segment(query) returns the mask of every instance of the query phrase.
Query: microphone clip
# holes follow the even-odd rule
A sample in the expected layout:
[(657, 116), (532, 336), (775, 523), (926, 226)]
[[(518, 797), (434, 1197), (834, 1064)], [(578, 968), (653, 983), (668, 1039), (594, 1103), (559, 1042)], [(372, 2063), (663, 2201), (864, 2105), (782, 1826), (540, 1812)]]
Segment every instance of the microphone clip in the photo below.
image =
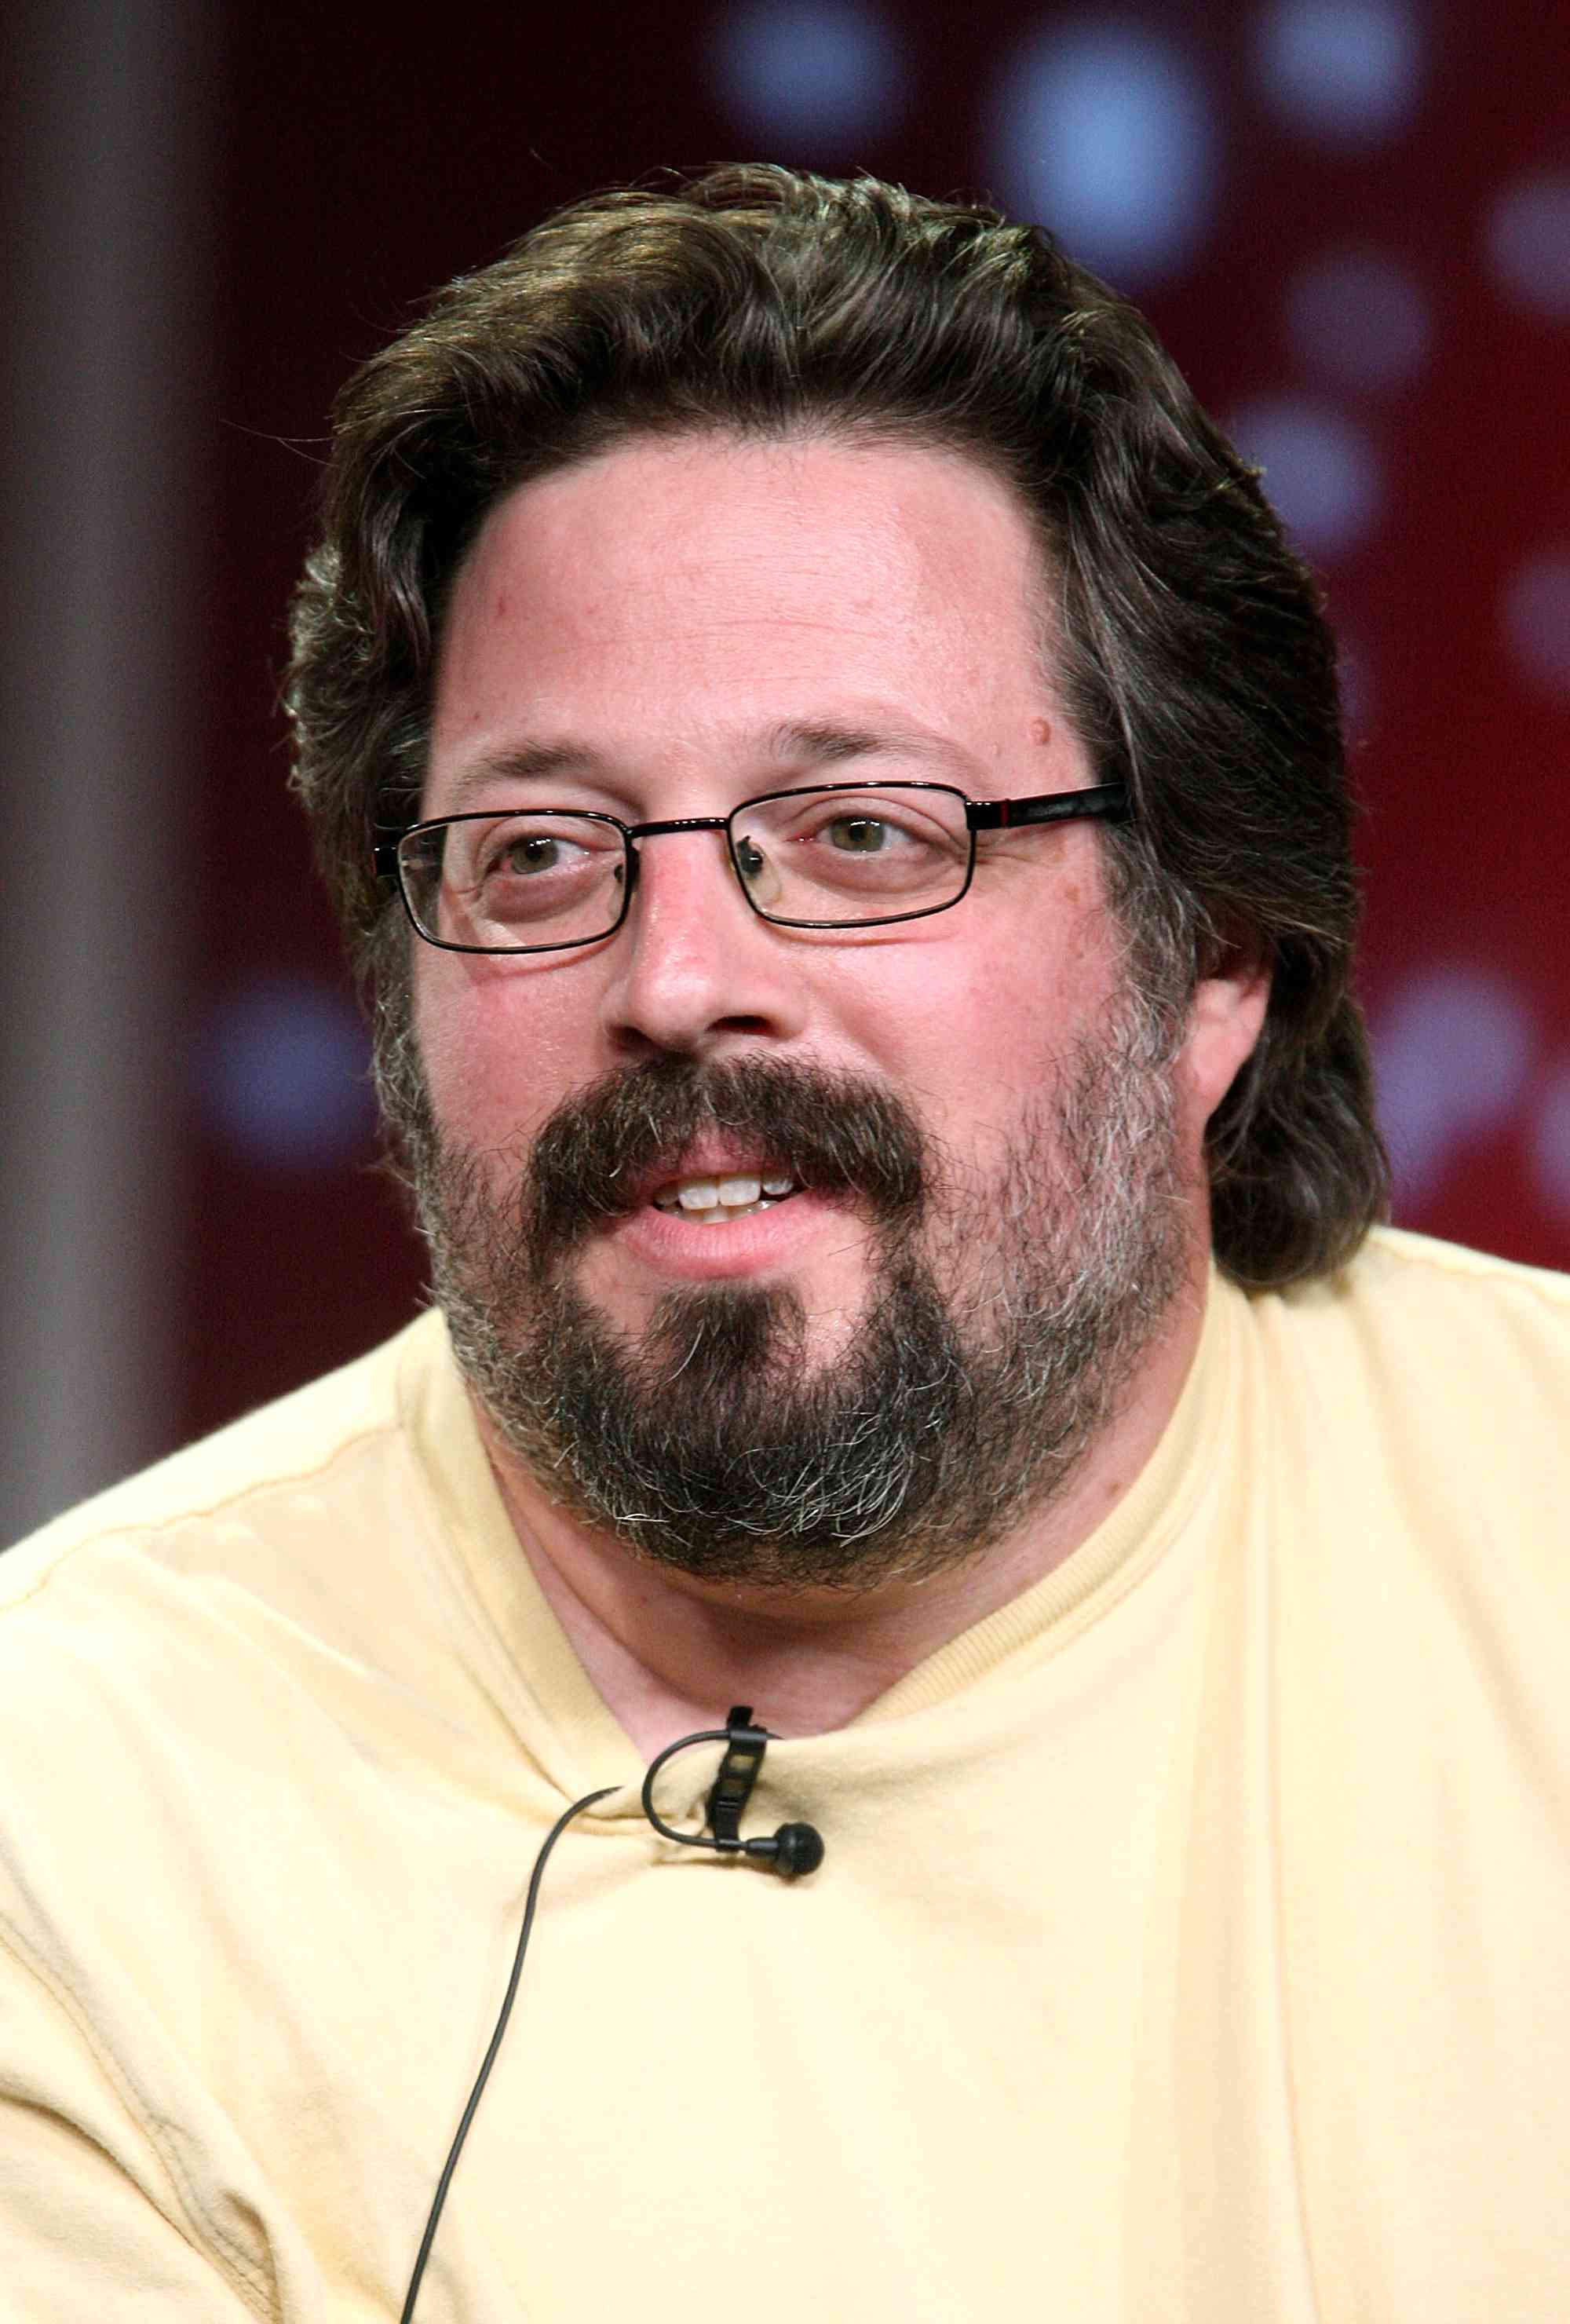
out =
[(729, 1711), (725, 1726), (726, 1749), (706, 1801), (705, 1821), (719, 1845), (727, 1852), (743, 1847), (739, 1823), (753, 1792), (768, 1739), (767, 1730), (752, 1723), (751, 1706), (735, 1706)]
[[(757, 1780), (769, 1738), (767, 1730), (753, 1722), (750, 1705), (731, 1708), (724, 1729), (706, 1730), (682, 1738), (658, 1753), (645, 1774), (641, 1795), (642, 1809), (652, 1827), (665, 1838), (683, 1845), (705, 1847), (725, 1855), (740, 1855), (767, 1862), (786, 1879), (816, 1871), (825, 1854), (822, 1835), (803, 1821), (782, 1825), (773, 1836), (743, 1838), (739, 1826)], [(706, 1832), (700, 1835), (678, 1831), (660, 1816), (652, 1801), (655, 1778), (666, 1761), (679, 1752), (697, 1744), (718, 1741), (726, 1748), (705, 1804)]]

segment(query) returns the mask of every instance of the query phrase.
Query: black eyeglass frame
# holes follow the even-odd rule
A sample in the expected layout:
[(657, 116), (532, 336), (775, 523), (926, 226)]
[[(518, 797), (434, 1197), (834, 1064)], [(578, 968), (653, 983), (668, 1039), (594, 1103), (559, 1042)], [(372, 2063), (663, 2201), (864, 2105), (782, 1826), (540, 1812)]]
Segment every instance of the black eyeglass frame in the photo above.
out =
[[(1133, 814), (1127, 782), (1121, 779), (1061, 793), (989, 801), (974, 801), (951, 785), (914, 781), (866, 786), (865, 789), (938, 792), (961, 800), (970, 844), (963, 883), (951, 899), (914, 910), (855, 921), (792, 919), (767, 912), (752, 896), (736, 853), (734, 818), (777, 798), (858, 792), (865, 787), (844, 784), (795, 786), (744, 799), (726, 816), (664, 819), (630, 825), (602, 811), (547, 806), (479, 810), (417, 821), (372, 845), (372, 868), (378, 880), (394, 880), (409, 922), (421, 940), (439, 949), (489, 957), (537, 954), (601, 943), (617, 934), (627, 919), (636, 889), (639, 860), (635, 843), (650, 836), (713, 830), (724, 834), (728, 857), (745, 900), (756, 915), (772, 926), (840, 933), (911, 921), (952, 909), (969, 893), (976, 865), (976, 834), (985, 831), (1045, 826), (1078, 820), (1126, 821)], [(418, 923), (408, 892), (400, 854), (406, 842), (418, 835), (465, 821), (495, 821), (522, 815), (573, 816), (609, 826), (621, 835), (625, 868), (620, 911), (610, 927), (595, 934), (545, 944), (504, 946), (457, 945), (429, 935)]]

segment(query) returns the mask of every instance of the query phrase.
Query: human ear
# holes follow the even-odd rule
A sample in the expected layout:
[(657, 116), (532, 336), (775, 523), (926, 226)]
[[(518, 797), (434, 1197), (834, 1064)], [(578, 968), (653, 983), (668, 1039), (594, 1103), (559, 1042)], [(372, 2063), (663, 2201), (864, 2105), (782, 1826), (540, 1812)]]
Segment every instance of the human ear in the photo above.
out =
[(1198, 980), (1189, 1003), (1186, 1032), (1178, 1062), (1193, 1105), (1202, 1121), (1208, 1121), (1254, 1048), (1263, 1024), (1271, 991), (1271, 972), (1256, 946), (1238, 945), (1221, 946), (1209, 972)]

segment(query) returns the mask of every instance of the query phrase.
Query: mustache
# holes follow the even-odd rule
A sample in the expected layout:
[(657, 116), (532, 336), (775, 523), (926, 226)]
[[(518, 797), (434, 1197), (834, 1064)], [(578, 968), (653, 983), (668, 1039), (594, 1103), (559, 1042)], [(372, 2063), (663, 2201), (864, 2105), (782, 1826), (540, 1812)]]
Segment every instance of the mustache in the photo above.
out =
[(537, 1266), (562, 1253), (597, 1226), (631, 1213), (647, 1197), (651, 1179), (669, 1169), (704, 1132), (737, 1136), (787, 1167), (802, 1186), (863, 1197), (881, 1222), (891, 1228), (915, 1218), (926, 1197), (928, 1173), (922, 1128), (901, 1099), (863, 1075), (794, 1062), (756, 1058), (712, 1063), (669, 1056), (611, 1072), (562, 1103), (547, 1120), (536, 1139), (528, 1173), (523, 1225)]

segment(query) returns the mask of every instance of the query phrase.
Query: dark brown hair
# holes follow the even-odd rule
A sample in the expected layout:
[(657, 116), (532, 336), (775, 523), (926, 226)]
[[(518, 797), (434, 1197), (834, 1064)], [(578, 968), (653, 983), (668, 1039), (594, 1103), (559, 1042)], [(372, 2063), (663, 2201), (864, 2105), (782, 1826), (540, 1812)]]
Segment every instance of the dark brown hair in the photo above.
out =
[(1262, 959), (1273, 978), (1265, 1029), (1207, 1133), (1217, 1257), (1239, 1282), (1273, 1285), (1329, 1271), (1349, 1257), (1386, 1203), (1387, 1166), (1373, 1118), (1365, 1033), (1347, 985), (1357, 908), (1331, 639), (1314, 587), (1248, 470), (1203, 412), (1142, 318), (1036, 228), (864, 179), (842, 183), (762, 165), (729, 168), (670, 189), (605, 193), (550, 217), (500, 262), (446, 288), (419, 323), (360, 370), (340, 398), (322, 532), (296, 597), (289, 687), (298, 786), (360, 971), (399, 989), (403, 928), (369, 863), (369, 832), (418, 812), (434, 660), (452, 579), (487, 512), (516, 484), (638, 433), (719, 429), (762, 438), (807, 430), (955, 448), (1008, 480), (1034, 520), (1051, 584), (1061, 697), (1101, 780), (1125, 777), (1136, 805), (1130, 824), (1104, 832), (1110, 883), (1142, 990), (1173, 1012), (1231, 947)]

